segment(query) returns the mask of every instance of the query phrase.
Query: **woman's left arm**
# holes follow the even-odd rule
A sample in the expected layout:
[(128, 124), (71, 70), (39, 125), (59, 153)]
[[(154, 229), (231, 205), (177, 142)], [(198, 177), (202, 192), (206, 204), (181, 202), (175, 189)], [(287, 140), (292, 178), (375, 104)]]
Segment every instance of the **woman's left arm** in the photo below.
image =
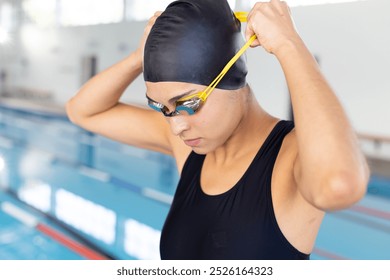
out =
[(296, 31), (287, 4), (278, 0), (273, 0), (269, 2), (256, 4), (248, 16), (248, 23), (246, 33), (247, 38), (254, 34), (259, 38), (252, 46), (262, 45), (266, 51), (274, 54), (280, 63), (284, 73), (290, 92), (294, 116), (298, 149), (298, 153), (294, 166), (294, 176), (300, 193), (309, 203), (322, 210), (331, 210), (345, 208), (361, 199), (365, 194), (369, 177), (369, 171), (365, 158), (360, 150), (357, 137), (338, 99), (320, 71), (318, 64)]

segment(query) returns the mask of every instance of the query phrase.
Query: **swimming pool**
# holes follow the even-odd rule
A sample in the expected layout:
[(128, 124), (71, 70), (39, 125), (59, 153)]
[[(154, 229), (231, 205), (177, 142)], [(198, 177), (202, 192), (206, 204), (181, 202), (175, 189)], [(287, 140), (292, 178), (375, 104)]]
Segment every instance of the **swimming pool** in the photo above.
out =
[[(169, 209), (178, 178), (173, 159), (164, 155), (127, 146), (88, 132), (71, 124), (64, 115), (57, 115), (36, 111), (16, 109), (1, 105), (0, 110), (0, 251), (0, 259), (89, 259), (97, 258), (120, 259), (159, 259), (158, 247), (160, 231)], [(327, 213), (320, 231), (311, 259), (390, 259), (390, 178), (372, 177), (367, 195), (361, 202), (347, 210)]]

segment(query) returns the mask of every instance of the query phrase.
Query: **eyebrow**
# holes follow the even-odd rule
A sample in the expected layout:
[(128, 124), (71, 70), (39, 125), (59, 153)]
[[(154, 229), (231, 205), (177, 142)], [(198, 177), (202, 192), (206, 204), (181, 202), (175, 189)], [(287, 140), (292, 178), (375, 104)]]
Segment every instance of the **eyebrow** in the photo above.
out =
[[(171, 104), (184, 97), (185, 96), (186, 96), (194, 92), (195, 91), (197, 90), (193, 89), (191, 90), (190, 90), (181, 94), (170, 99), (169, 100), (168, 102)], [(151, 101), (153, 102), (160, 103), (152, 99), (146, 94), (146, 98)]]

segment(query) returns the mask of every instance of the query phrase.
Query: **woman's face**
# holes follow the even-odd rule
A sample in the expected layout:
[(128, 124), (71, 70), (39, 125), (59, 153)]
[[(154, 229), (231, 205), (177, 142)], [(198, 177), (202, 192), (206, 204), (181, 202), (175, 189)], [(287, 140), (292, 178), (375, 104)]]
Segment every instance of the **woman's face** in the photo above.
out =
[[(191, 115), (180, 114), (172, 117), (165, 117), (169, 123), (173, 134), (179, 137), (198, 154), (205, 154), (214, 150), (223, 145), (232, 135), (238, 126), (243, 115), (244, 101), (244, 97), (238, 91), (214, 89), (200, 109), (195, 114)], [(175, 82), (158, 82), (156, 83), (146, 82), (147, 92), (147, 96), (154, 101), (163, 104), (171, 111), (175, 111), (175, 103), (171, 100), (177, 97), (184, 97), (183, 94), (190, 95), (205, 90), (206, 86), (187, 83)]]

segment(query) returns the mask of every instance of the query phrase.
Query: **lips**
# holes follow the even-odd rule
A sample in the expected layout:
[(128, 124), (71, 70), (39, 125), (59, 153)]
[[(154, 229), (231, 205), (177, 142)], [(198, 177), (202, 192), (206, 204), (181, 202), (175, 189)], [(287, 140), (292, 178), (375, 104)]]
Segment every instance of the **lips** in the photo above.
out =
[(194, 147), (198, 146), (200, 144), (201, 138), (195, 138), (197, 139), (184, 140), (184, 142), (187, 146)]

